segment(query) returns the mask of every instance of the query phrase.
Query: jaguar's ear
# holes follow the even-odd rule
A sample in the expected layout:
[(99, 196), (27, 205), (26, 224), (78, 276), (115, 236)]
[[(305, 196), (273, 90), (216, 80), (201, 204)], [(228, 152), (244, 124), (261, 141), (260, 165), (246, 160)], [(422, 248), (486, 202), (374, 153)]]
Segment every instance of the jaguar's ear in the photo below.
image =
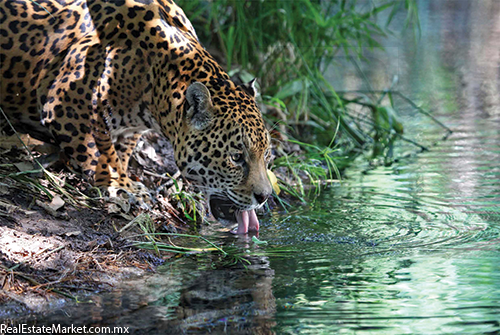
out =
[(255, 86), (256, 78), (255, 78), (250, 81), (250, 82), (242, 84), (241, 87), (251, 96), (255, 98), (257, 95), (257, 90)]
[(206, 128), (211, 123), (212, 117), (212, 103), (210, 93), (207, 87), (203, 84), (199, 82), (193, 82), (188, 88), (186, 92), (186, 99), (188, 104), (187, 106), (186, 117), (193, 127), (198, 130), (202, 130)]

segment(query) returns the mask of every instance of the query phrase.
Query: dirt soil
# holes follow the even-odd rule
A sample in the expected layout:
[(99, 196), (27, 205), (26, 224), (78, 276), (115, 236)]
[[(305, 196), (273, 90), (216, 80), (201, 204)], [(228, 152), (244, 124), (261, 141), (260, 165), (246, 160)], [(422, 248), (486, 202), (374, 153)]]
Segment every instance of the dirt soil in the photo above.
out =
[[(110, 290), (126, 278), (141, 276), (153, 270), (172, 255), (160, 256), (134, 247), (129, 236), (143, 232), (136, 227), (127, 228), (128, 223), (142, 210), (134, 209), (124, 213), (124, 203), (109, 203), (101, 199), (90, 200), (83, 195), (92, 193), (90, 185), (64, 167), (56, 154), (44, 144), (23, 135), (21, 139), (32, 150), (29, 155), (18, 138), (14, 136), (0, 138), (0, 301), (1, 307), (0, 320), (23, 312), (39, 312), (54, 304), (76, 299), (87, 294)], [(173, 187), (170, 175), (175, 175), (177, 169), (173, 162), (172, 151), (168, 144), (153, 135), (139, 143), (131, 169), (133, 174), (151, 188), (163, 189), (166, 198)], [(182, 210), (174, 202), (162, 200), (157, 203), (149, 212), (158, 231), (182, 232), (189, 228), (182, 216)], [(62, 183), (62, 192), (48, 181), (47, 175), (41, 173), (33, 158), (41, 162)], [(154, 172), (141, 168), (154, 165)]]

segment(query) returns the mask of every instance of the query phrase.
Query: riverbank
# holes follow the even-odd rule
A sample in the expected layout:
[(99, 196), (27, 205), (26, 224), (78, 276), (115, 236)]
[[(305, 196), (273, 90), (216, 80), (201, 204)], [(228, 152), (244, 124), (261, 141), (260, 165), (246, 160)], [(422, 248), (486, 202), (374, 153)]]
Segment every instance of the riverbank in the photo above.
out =
[[(171, 147), (156, 135), (147, 136), (140, 144), (134, 155), (132, 174), (152, 188), (159, 185), (164, 186), (153, 208), (148, 211), (132, 208), (124, 201), (107, 202), (100, 198), (86, 196), (95, 192), (88, 184), (62, 164), (53, 148), (26, 135), (17, 135), (1, 139), (0, 172), (0, 300), (1, 305), (0, 318), (45, 310), (49, 306), (72, 300), (78, 301), (90, 293), (113, 290), (123, 279), (141, 276), (154, 271), (157, 266), (173, 255), (172, 253), (158, 253), (138, 248), (134, 244), (147, 229), (170, 233), (177, 232), (186, 232), (193, 226), (183, 214), (190, 214), (190, 209), (176, 199), (182, 185), (180, 178), (174, 187), (173, 179), (164, 176), (177, 175)], [(136, 217), (147, 217), (152, 227), (145, 227), (146, 222), (140, 222)], [(169, 193), (173, 196), (168, 201), (161, 196)], [(35, 158), (44, 168), (34, 163)]]

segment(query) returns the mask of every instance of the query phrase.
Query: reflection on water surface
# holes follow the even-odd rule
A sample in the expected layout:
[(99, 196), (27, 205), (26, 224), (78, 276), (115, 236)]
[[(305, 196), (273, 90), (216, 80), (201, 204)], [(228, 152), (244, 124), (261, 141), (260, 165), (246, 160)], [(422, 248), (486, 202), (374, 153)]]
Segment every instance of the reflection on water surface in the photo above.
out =
[[(500, 333), (500, 163), (500, 1), (420, 1), (422, 37), (417, 44), (410, 39), (387, 50), (397, 62), (386, 63), (382, 74), (377, 68), (367, 72), (371, 81), (388, 87), (384, 75), (397, 73), (400, 79), (399, 89), (417, 101), (425, 101), (437, 117), (454, 130), (453, 135), (430, 150), (403, 160), (393, 166), (370, 169), (362, 164), (349, 170), (343, 184), (326, 190), (317, 202), (286, 213), (276, 213), (264, 219), (260, 238), (269, 244), (257, 245), (247, 238), (219, 235), (215, 237), (250, 255), (251, 265), (217, 269), (208, 257), (180, 259), (166, 266), (155, 276), (127, 284), (121, 290), (108, 295), (92, 297), (94, 303), (83, 303), (36, 319), (37, 323), (65, 322), (69, 314), (74, 324), (103, 325), (129, 325), (138, 333), (200, 333), (213, 332), (278, 334), (347, 332), (391, 334), (412, 333)], [(444, 134), (442, 129), (422, 115), (408, 110), (404, 116), (406, 135), (425, 145), (438, 141)], [(363, 89), (363, 83), (343, 72), (343, 81), (335, 84), (342, 89)], [(416, 149), (403, 142), (398, 149), (400, 155)]]

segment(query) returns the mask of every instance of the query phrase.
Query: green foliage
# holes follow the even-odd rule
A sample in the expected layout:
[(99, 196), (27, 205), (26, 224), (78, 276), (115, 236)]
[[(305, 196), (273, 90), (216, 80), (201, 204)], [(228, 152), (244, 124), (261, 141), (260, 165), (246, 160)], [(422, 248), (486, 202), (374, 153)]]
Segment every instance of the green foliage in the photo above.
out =
[[(306, 151), (305, 157), (283, 157), (277, 161), (277, 166), (288, 166), (295, 175), (299, 170), (310, 176), (310, 181), (329, 177), (318, 172), (320, 168), (329, 168), (328, 176), (335, 172), (332, 156), (353, 156), (372, 146), (381, 147), (372, 151), (381, 154), (387, 153), (386, 147), (391, 146), (396, 135), (402, 133), (402, 126), (397, 120), (395, 111), (381, 97), (367, 94), (358, 99), (346, 99), (344, 95), (336, 92), (324, 77), (325, 72), (339, 56), (348, 57), (356, 61), (363, 60), (366, 49), (382, 49), (380, 41), (387, 36), (387, 29), (398, 12), (405, 11), (407, 16), (405, 27), (418, 27), (418, 13), (415, 0), (374, 1), (368, 2), (340, 0), (325, 1), (305, 0), (246, 1), (242, 0), (177, 0), (178, 4), (182, 7), (194, 25), (200, 39), (207, 48), (223, 51), (228, 72), (237, 65), (243, 70), (255, 74), (259, 79), (264, 104), (281, 111), (284, 116), (281, 120), (268, 117), (268, 121), (279, 122), (287, 127), (289, 135), (299, 140), (298, 144)], [(363, 118), (372, 118), (369, 123), (360, 122), (358, 110), (362, 107), (365, 111)], [(384, 23), (379, 23), (382, 12), (386, 18)], [(314, 147), (304, 146), (304, 142), (314, 143)], [(303, 188), (299, 186), (299, 193), (304, 195)], [(340, 150), (332, 150), (337, 144)]]
[(174, 184), (175, 189), (173, 193), (171, 194), (171, 198), (176, 200), (183, 213), (186, 218), (196, 224), (198, 221), (203, 219), (203, 210), (202, 198), (200, 194), (196, 194), (186, 191), (178, 182), (175, 178), (171, 178)]
[[(287, 175), (281, 175), (279, 178), (281, 182), (281, 188), (298, 198), (304, 200), (303, 197), (307, 195), (313, 195), (310, 193), (314, 191), (314, 195), (318, 195), (321, 189), (320, 186), (322, 181), (330, 181), (335, 178), (340, 178), (340, 174), (331, 154), (339, 150), (327, 147), (321, 148), (315, 145), (301, 142), (294, 140), (288, 140), (292, 143), (300, 145), (305, 151), (301, 156), (291, 155), (284, 155), (278, 158), (274, 162), (274, 168), (285, 167), (290, 173)], [(302, 182), (304, 175), (314, 187), (309, 189), (309, 192), (306, 192), (307, 187)]]
[[(173, 233), (159, 233), (149, 230), (141, 223), (140, 228), (145, 233), (129, 236), (130, 239), (138, 237), (143, 240), (131, 240), (131, 245), (146, 250), (152, 250), (160, 256), (165, 253), (172, 253), (185, 255), (206, 254), (214, 254), (220, 257), (217, 263), (223, 266), (230, 266), (238, 264), (245, 266), (251, 263), (246, 257), (255, 254), (247, 252), (243, 253), (235, 247), (229, 247), (223, 248), (219, 246), (202, 236), (196, 235)], [(265, 244), (266, 242), (257, 240), (256, 244)], [(188, 245), (196, 244), (196, 246), (181, 246), (177, 243)], [(207, 245), (200, 248), (200, 241)], [(144, 218), (150, 220), (149, 215)], [(175, 238), (176, 244), (171, 240)]]

